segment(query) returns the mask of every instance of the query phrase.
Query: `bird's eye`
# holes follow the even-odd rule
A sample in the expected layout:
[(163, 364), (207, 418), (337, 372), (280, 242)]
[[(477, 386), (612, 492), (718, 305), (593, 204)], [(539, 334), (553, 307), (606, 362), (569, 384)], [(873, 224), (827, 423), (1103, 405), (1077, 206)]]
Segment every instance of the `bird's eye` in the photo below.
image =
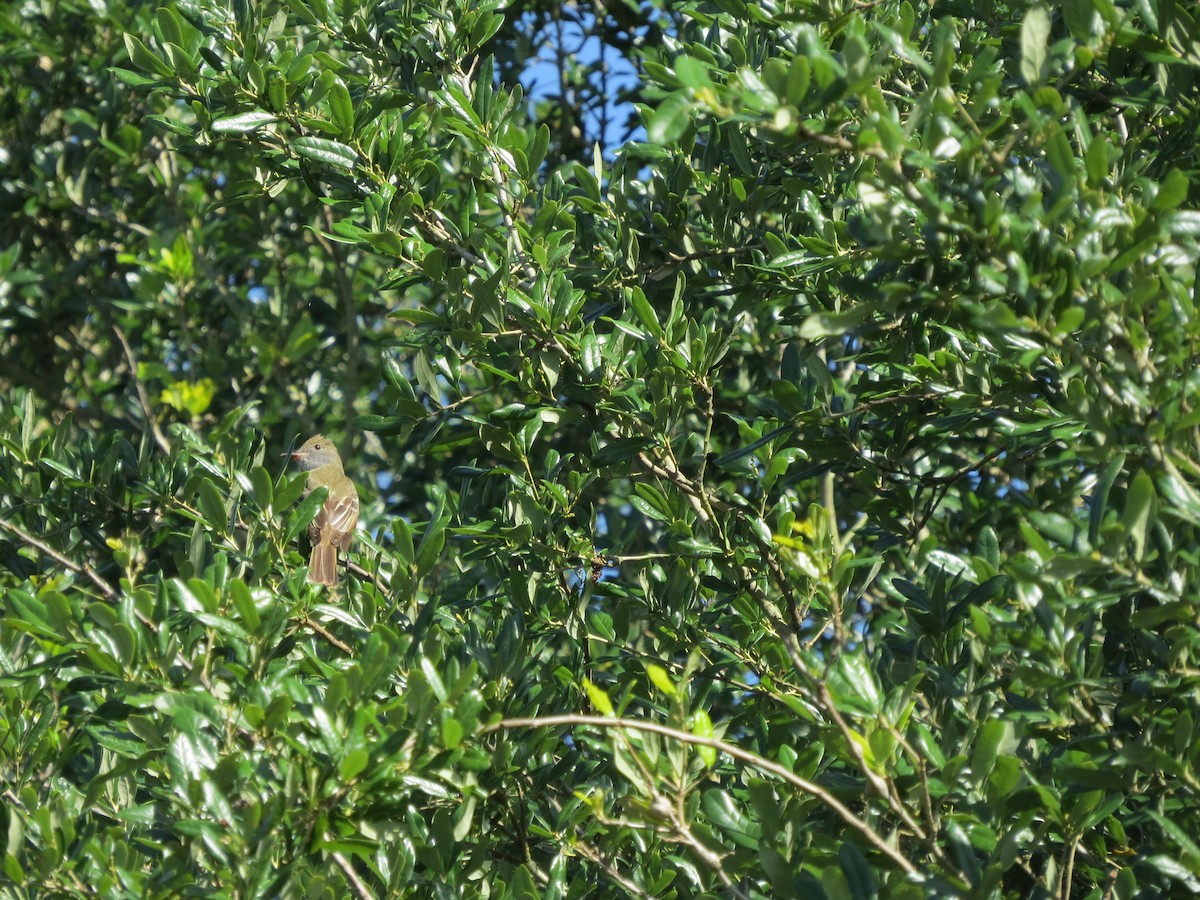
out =
[(319, 444), (314, 444), (314, 449), (318, 450), (322, 449), (322, 445), (318, 443)]

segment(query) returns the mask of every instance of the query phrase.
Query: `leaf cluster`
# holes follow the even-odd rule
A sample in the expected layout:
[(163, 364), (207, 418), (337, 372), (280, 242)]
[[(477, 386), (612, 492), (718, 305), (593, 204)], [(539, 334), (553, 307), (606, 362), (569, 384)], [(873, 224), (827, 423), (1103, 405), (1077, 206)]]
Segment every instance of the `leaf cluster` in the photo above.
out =
[[(423, 3), (289, 2), (128, 6), (60, 5), (5, 21), (14, 96), (0, 202), (23, 226), (0, 260), (4, 401), (0, 433), (3, 765), (10, 801), (3, 877), (48, 893), (417, 896), (1129, 896), (1195, 891), (1200, 873), (1194, 655), (1200, 518), (1197, 388), (1197, 20), (1180, 4), (1068, 0), (1060, 4), (681, 3), (571, 10), (578, 26), (605, 35), (641, 75), (630, 95), (646, 139), (584, 147), (570, 123), (618, 98), (530, 103), (517, 74), (536, 49), (546, 10), (445, 0)], [(292, 433), (335, 432), (363, 489), (363, 529), (337, 594), (308, 587), (296, 541), (322, 498), (276, 461)], [(561, 84), (601, 85), (575, 70)]]

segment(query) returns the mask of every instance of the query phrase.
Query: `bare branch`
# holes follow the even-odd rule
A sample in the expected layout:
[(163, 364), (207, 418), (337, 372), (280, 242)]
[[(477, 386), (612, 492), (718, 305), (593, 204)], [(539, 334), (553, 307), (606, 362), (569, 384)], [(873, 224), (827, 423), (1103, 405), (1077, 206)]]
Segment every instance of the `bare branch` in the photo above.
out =
[(171, 448), (153, 414), (146, 389), (138, 374), (138, 365), (129, 342), (120, 326), (114, 323), (112, 328), (124, 351), (136, 388), (139, 400), (157, 446), (166, 454), (170, 456)]
[(543, 728), (577, 725), (651, 732), (683, 742), (711, 748), (775, 776), (821, 801), (867, 841), (906, 873), (915, 874), (917, 870), (898, 850), (889, 844), (877, 831), (851, 811), (835, 797), (819, 785), (798, 775), (781, 765), (735, 745), (719, 740), (700, 736), (657, 723), (610, 717), (565, 714), (542, 717), (506, 719), (483, 728), (482, 733), (523, 728)]
[(20, 540), (45, 554), (61, 565), (73, 572), (84, 575), (95, 584), (105, 598), (111, 600), (117, 598), (117, 592), (89, 566), (72, 561), (42, 541), (29, 534), (16, 525), (0, 517), (0, 527), (17, 536)]

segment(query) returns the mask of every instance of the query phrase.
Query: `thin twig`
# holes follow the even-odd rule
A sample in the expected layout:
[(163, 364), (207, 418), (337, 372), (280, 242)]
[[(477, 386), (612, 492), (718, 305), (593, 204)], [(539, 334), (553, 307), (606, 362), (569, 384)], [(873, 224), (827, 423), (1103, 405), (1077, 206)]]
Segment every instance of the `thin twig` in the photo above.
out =
[(352, 651), (351, 647), (339, 639), (317, 622), (306, 616), (301, 622), (303, 626), (324, 638), (333, 646), (347, 655), (351, 655)]
[(858, 764), (868, 783), (877, 794), (896, 814), (919, 839), (926, 840), (927, 836), (925, 831), (904, 806), (894, 789), (894, 783), (875, 772), (865, 758), (864, 751), (838, 709), (826, 683), (822, 680), (817, 687), (817, 693), (822, 705), (841, 733), (850, 754)]
[(112, 600), (117, 597), (117, 592), (89, 566), (72, 561), (45, 543), (26, 532), (16, 525), (0, 517), (0, 527), (19, 537), (22, 541), (46, 554), (61, 565), (72, 571), (86, 576), (97, 586), (106, 599)]
[(867, 841), (907, 874), (916, 874), (916, 868), (867, 823), (858, 817), (830, 793), (820, 786), (798, 775), (779, 764), (730, 743), (689, 733), (657, 723), (612, 717), (565, 714), (545, 717), (507, 719), (482, 728), (482, 733), (521, 728), (544, 728), (575, 725), (646, 731), (662, 735), (683, 742), (711, 748), (773, 775), (820, 800), (849, 826), (861, 834)]
[(341, 852), (332, 852), (332, 858), (341, 870), (356, 895), (363, 900), (375, 900), (375, 896), (354, 871), (346, 857)]
[(577, 841), (572, 846), (574, 851), (603, 870), (607, 876), (625, 890), (628, 895), (646, 900), (650, 900), (651, 896), (630, 879), (617, 870), (614, 866), (606, 862), (595, 848), (582, 841)]
[(153, 415), (145, 387), (138, 375), (138, 366), (131, 347), (119, 324), (113, 323), (112, 328), (123, 349), (131, 371), (131, 375), (134, 381), (141, 406), (156, 443), (165, 454), (170, 455), (171, 448)]
[[(115, 601), (119, 593), (90, 567), (81, 563), (75, 563), (45, 543), (27, 533), (17, 525), (0, 518), (0, 527), (19, 537), (22, 541), (44, 553), (55, 561), (69, 570), (85, 576), (95, 584), (106, 600)], [(135, 608), (134, 612), (138, 620), (155, 634), (159, 633), (159, 624)], [(192, 671), (192, 665), (188, 660), (181, 658), (180, 663), (188, 671)]]

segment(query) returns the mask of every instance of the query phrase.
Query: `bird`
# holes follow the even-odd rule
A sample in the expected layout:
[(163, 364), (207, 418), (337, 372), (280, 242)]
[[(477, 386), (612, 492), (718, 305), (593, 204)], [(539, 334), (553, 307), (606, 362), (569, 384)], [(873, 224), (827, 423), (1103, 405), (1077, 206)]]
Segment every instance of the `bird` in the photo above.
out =
[(333, 442), (322, 435), (317, 435), (310, 438), (297, 450), (291, 454), (291, 460), (299, 465), (300, 469), (308, 472), (305, 491), (305, 496), (320, 487), (328, 488), (328, 496), (308, 527), (311, 550), (307, 580), (314, 584), (334, 586), (338, 583), (337, 564), (337, 549), (348, 551), (359, 514), (359, 498), (354, 484), (345, 474), (340, 456)]

